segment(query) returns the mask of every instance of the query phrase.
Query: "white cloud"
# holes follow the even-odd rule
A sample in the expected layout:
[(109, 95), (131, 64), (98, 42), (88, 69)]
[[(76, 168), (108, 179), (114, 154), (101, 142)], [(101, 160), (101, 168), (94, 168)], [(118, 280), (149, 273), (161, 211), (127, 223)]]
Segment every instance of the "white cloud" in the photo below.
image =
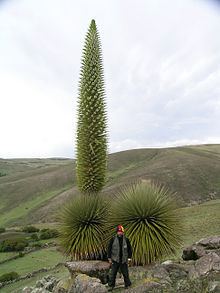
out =
[(0, 157), (23, 157), (74, 156), (74, 149), (76, 122), (76, 103), (81, 55), (85, 34), (91, 19), (95, 18), (99, 29), (103, 50), (109, 123), (110, 152), (131, 148), (175, 145), (182, 144), (206, 143), (213, 141), (220, 143), (219, 119), (220, 115), (220, 38), (217, 33), (220, 29), (220, 7), (209, 1), (198, 0), (192, 1), (171, 0), (169, 3), (163, 0), (139, 1), (138, 5), (131, 0), (96, 0), (92, 1), (84, 0), (77, 3), (70, 0), (30, 1), (26, 0), (3, 2), (0, 7), (0, 78), (1, 82), (0, 93), (1, 104), (0, 111), (1, 135)]

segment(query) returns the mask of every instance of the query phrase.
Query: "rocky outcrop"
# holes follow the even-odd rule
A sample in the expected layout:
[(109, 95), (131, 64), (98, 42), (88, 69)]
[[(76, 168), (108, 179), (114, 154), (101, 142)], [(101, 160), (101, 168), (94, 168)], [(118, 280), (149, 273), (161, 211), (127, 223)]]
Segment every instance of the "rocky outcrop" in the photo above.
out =
[(83, 292), (92, 293), (104, 293), (108, 292), (107, 288), (103, 285), (99, 279), (92, 277), (90, 277), (84, 274), (79, 274), (75, 279), (73, 286), (72, 286), (68, 292), (69, 293), (85, 293)]
[(107, 282), (108, 273), (110, 268), (110, 264), (109, 263), (105, 261), (94, 260), (92, 261), (74, 261), (65, 263), (65, 265), (68, 269), (70, 273), (73, 278), (79, 273), (89, 275), (87, 276), (98, 278), (104, 284), (108, 283)]
[(220, 236), (213, 236), (211, 237), (210, 237), (202, 239), (196, 243), (197, 246), (201, 246), (205, 248), (207, 250), (211, 250), (220, 249)]
[(50, 275), (45, 277), (42, 279), (37, 281), (34, 287), (25, 287), (22, 292), (23, 293), (47, 293), (51, 292), (56, 293), (85, 293), (83, 292), (92, 293), (104, 293), (108, 292), (106, 286), (102, 284), (100, 280), (96, 278), (90, 277), (84, 274), (79, 274), (74, 279), (71, 279), (59, 280), (54, 277)]
[(195, 245), (192, 245), (188, 247), (186, 247), (183, 251), (183, 252), (182, 256), (183, 260), (187, 261), (188, 260), (196, 260), (205, 255), (206, 253), (205, 249), (203, 247), (199, 246), (198, 246), (194, 244)]
[[(175, 261), (168, 260), (162, 263), (154, 264), (142, 267), (130, 267), (129, 272), (132, 283), (132, 287), (126, 290), (127, 293), (140, 293), (144, 292), (155, 293), (198, 293), (202, 292), (213, 293), (220, 293), (220, 237), (216, 236), (203, 239), (184, 249), (183, 254), (183, 260)], [(109, 266), (108, 262), (98, 261), (81, 261), (77, 262), (69, 262), (65, 264), (71, 274), (71, 278), (64, 280), (57, 280), (51, 276), (45, 278), (37, 282), (35, 288), (24, 288), (24, 293), (46, 293), (50, 292), (57, 293), (103, 293), (107, 292), (108, 287), (103, 284), (109, 272)], [(119, 273), (116, 282), (117, 292), (123, 292), (124, 283), (122, 278)]]
[(53, 290), (56, 286), (58, 284), (59, 280), (57, 280), (54, 276), (50, 275), (48, 275), (42, 279), (37, 281), (35, 287), (25, 287), (22, 292), (23, 293), (46, 293), (53, 292)]
[(188, 293), (207, 292), (220, 293), (220, 236), (215, 236), (204, 239), (202, 239), (196, 243), (184, 249), (183, 254), (183, 261), (166, 261), (162, 263), (145, 267), (131, 267), (130, 270), (131, 279), (142, 283), (126, 291), (129, 292), (134, 293), (149, 292), (160, 293), (167, 292), (171, 293), (182, 292)]
[(205, 238), (200, 240), (194, 244), (185, 248), (183, 251), (183, 255), (182, 256), (183, 260), (196, 260), (202, 257), (211, 252), (214, 252), (220, 256), (220, 236), (213, 236), (211, 237)]

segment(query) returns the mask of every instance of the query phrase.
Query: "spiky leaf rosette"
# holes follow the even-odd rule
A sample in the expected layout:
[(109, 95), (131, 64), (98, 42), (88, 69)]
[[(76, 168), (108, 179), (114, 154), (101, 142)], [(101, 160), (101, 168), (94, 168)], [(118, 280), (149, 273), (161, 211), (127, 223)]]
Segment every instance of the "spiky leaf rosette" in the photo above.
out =
[(94, 259), (102, 258), (106, 250), (106, 241), (108, 241), (108, 225), (107, 221), (108, 213), (108, 205), (105, 199), (100, 196), (96, 196), (90, 197), (85, 195), (83, 196), (79, 196), (73, 199), (70, 204), (66, 205), (62, 210), (59, 215), (58, 219), (59, 225), (60, 239), (60, 243), (63, 248), (66, 255), (71, 255), (73, 259), (77, 260)]
[(100, 41), (95, 22), (96, 21), (92, 20), (87, 34), (83, 51), (80, 84), (79, 92), (78, 111), (77, 140), (77, 163), (76, 167), (77, 179), (77, 183), (80, 190), (85, 193), (96, 193), (100, 191), (105, 184), (107, 159), (107, 135), (106, 126), (107, 122), (104, 97), (104, 83)]
[(121, 224), (125, 227), (126, 235), (130, 240), (133, 251), (132, 259), (134, 264), (139, 265), (143, 265), (154, 262), (164, 256), (175, 252), (175, 251), (181, 244), (181, 234), (182, 236), (181, 222), (176, 211), (176, 204), (173, 196), (165, 188), (151, 184), (143, 183), (137, 183), (122, 190), (112, 205), (111, 216), (111, 222), (113, 226)]

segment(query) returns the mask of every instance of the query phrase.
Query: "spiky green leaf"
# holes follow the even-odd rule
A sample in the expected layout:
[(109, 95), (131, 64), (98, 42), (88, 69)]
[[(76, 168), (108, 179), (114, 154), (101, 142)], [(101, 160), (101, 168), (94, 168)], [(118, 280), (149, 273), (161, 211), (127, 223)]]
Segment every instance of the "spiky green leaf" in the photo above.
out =
[(63, 248), (66, 255), (71, 255), (73, 259), (77, 260), (94, 259), (102, 258), (106, 251), (106, 242), (110, 238), (109, 231), (109, 225), (107, 220), (108, 216), (108, 204), (105, 199), (100, 196), (94, 196), (90, 197), (86, 195), (82, 196), (79, 196), (73, 199), (70, 204), (67, 204), (62, 210), (59, 215), (59, 219), (60, 243)]

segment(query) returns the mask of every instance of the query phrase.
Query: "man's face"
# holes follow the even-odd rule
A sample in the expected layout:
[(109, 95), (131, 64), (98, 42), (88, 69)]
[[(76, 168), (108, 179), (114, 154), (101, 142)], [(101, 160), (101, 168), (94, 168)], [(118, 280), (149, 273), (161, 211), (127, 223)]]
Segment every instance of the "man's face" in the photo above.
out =
[(117, 234), (117, 235), (121, 237), (122, 235), (123, 237), (123, 232), (122, 231), (118, 231)]

